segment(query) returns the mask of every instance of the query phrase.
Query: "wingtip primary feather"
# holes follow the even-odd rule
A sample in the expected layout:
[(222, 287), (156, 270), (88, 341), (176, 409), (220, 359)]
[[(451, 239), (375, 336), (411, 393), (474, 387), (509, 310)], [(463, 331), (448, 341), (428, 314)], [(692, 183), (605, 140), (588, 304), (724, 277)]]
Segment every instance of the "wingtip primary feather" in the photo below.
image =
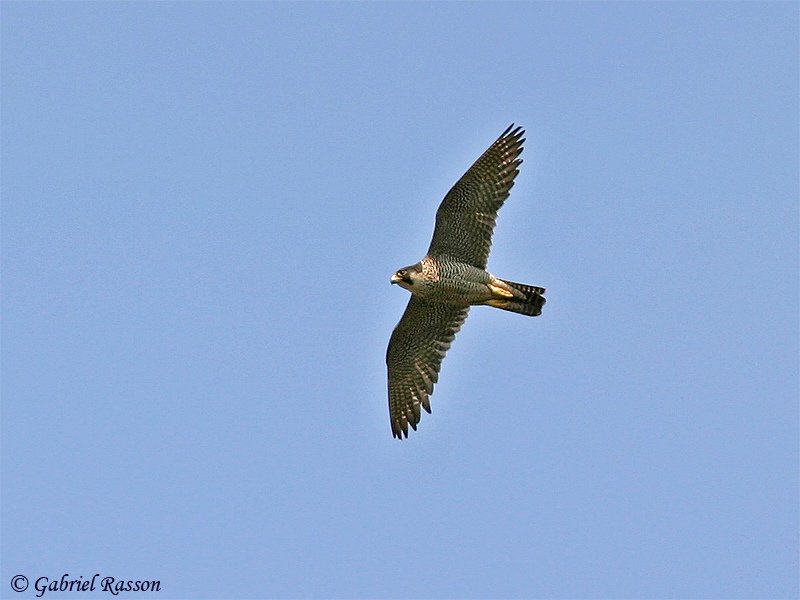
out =
[(525, 129), (521, 126), (517, 126), (515, 123), (511, 123), (501, 135), (500, 138), (507, 137), (518, 137), (525, 134)]

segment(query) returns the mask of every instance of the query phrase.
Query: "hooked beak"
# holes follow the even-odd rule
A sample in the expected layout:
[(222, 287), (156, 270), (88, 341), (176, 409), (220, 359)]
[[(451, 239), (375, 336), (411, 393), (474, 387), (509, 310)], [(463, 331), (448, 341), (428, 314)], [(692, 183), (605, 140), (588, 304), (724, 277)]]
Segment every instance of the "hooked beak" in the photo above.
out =
[(392, 275), (391, 280), (390, 279), (391, 284), (397, 284), (402, 280), (396, 273)]

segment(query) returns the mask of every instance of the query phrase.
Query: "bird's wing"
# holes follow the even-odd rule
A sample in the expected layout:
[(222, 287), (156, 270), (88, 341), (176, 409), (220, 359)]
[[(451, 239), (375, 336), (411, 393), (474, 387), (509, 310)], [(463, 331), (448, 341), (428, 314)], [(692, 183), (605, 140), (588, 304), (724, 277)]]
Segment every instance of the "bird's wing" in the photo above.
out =
[(508, 196), (522, 160), (518, 158), (522, 151), (524, 130), (512, 124), (483, 154), (467, 171), (450, 190), (437, 210), (435, 230), (428, 253), (435, 256), (448, 256), (461, 262), (466, 262), (482, 269), (486, 267), (498, 210)]
[(453, 339), (467, 317), (469, 308), (428, 301), (413, 295), (400, 321), (393, 331), (387, 351), (388, 385), (390, 417), (393, 435), (397, 438), (408, 437), (408, 425), (415, 430), (421, 415), (421, 407), (431, 413), (429, 398), (438, 379), (441, 362)]

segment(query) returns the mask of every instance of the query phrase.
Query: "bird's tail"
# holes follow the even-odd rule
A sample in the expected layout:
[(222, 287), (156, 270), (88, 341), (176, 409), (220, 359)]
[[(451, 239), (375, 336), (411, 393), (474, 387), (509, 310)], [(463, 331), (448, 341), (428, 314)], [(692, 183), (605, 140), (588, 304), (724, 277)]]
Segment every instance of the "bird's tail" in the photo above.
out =
[(543, 288), (509, 281), (500, 279), (496, 280), (509, 289), (498, 290), (498, 297), (489, 300), (486, 304), (498, 308), (530, 316), (539, 316), (546, 301), (544, 297), (545, 289)]

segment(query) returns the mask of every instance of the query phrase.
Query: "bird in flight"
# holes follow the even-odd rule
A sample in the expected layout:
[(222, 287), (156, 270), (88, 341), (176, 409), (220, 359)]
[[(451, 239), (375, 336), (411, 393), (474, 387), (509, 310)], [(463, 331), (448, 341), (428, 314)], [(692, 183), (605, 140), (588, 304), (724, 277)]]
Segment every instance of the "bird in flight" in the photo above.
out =
[(391, 428), (394, 438), (408, 437), (408, 428), (416, 429), (421, 417), (421, 409), (431, 412), (429, 398), (437, 381), (441, 363), (455, 336), (466, 319), (470, 306), (485, 305), (529, 316), (540, 316), (545, 301), (543, 288), (497, 278), (486, 270), (497, 213), (509, 194), (520, 165), (524, 130), (511, 124), (465, 173), (447, 194), (438, 209), (433, 237), (426, 256), (418, 263), (398, 270), (391, 278), (391, 283), (400, 285), (412, 294), (404, 314), (392, 333), (386, 355)]

